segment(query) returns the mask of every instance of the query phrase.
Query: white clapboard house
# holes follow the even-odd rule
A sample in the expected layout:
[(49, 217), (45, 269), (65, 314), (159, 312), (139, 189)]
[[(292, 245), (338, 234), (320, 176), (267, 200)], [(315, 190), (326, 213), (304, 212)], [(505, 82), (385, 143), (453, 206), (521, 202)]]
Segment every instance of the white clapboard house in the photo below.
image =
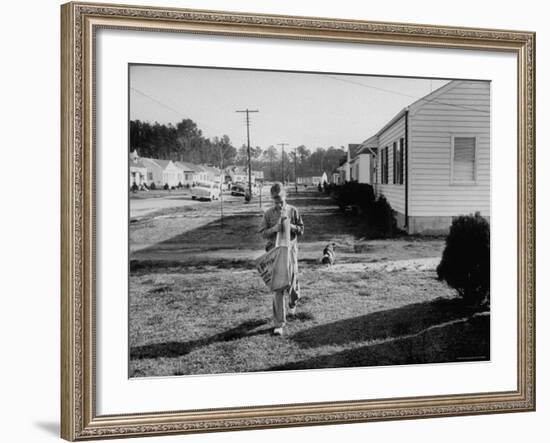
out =
[(141, 157), (141, 161), (147, 167), (147, 182), (150, 186), (153, 182), (158, 187), (166, 184), (171, 187), (175, 187), (178, 185), (181, 172), (174, 164), (171, 160), (165, 160)]
[(363, 142), (357, 152), (370, 152), (369, 170), (372, 175), (370, 181), (378, 195), (383, 194), (397, 214), (398, 226), (410, 233), (441, 233), (447, 231), (455, 216), (478, 213), (490, 220), (490, 81), (461, 81), (450, 82), (403, 109), (376, 133)]

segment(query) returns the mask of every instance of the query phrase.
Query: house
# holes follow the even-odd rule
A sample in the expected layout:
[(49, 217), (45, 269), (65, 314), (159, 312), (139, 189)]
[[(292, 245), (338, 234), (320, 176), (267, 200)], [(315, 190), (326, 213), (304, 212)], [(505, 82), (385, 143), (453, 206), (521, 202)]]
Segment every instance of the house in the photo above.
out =
[[(226, 173), (229, 177), (230, 181), (233, 183), (247, 183), (248, 181), (248, 173), (246, 169), (242, 167), (236, 166), (233, 166), (226, 168)], [(254, 177), (252, 175), (252, 181), (254, 181)]]
[(327, 175), (324, 171), (323, 174), (320, 176), (296, 177), (296, 183), (300, 185), (308, 185), (306, 186), (312, 185), (316, 186), (320, 184), (328, 183), (328, 179)]
[(212, 166), (200, 165), (206, 172), (206, 179), (207, 181), (216, 182), (222, 182), (223, 175), (220, 169)]
[(198, 181), (198, 170), (195, 165), (191, 163), (177, 161), (173, 163), (179, 171), (178, 176), (178, 183), (180, 183), (184, 186), (191, 186)]
[(251, 173), (254, 181), (263, 181), (264, 179), (264, 171), (262, 170), (252, 170)]
[(354, 181), (360, 183), (366, 183), (370, 184), (373, 182), (375, 161), (371, 161), (373, 153), (376, 152), (376, 137), (372, 137), (362, 144), (350, 144), (348, 149), (349, 157), (349, 167), (350, 181)]
[(377, 195), (384, 195), (397, 214), (398, 226), (410, 233), (442, 233), (447, 231), (454, 217), (477, 212), (490, 220), (490, 83), (486, 81), (461, 81), (450, 82), (403, 109), (374, 135), (361, 144), (359, 152), (365, 149), (370, 152), (373, 175), (371, 179)]
[(135, 151), (130, 153), (129, 162), (129, 185), (131, 188), (134, 184), (137, 186), (146, 183), (147, 175), (147, 169), (145, 165), (141, 160), (137, 152)]
[(202, 165), (192, 164), (192, 165), (195, 170), (195, 183), (198, 182), (204, 182), (209, 181), (208, 178), (208, 172), (206, 168)]
[(349, 181), (350, 181), (350, 171), (348, 157), (346, 154), (346, 157), (342, 158), (339, 163), (339, 165), (336, 169), (339, 179), (339, 184), (343, 184)]
[(162, 160), (142, 157), (141, 160), (147, 169), (147, 182), (150, 186), (152, 182), (158, 187), (166, 184), (170, 187), (179, 185), (178, 174), (181, 174), (181, 170), (177, 168), (171, 160)]

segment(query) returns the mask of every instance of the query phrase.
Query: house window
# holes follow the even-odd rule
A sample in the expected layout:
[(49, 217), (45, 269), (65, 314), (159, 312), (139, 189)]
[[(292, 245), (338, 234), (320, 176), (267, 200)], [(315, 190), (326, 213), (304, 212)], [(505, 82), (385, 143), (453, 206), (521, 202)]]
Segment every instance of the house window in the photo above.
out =
[(153, 174), (152, 172), (148, 172), (148, 180), (151, 181), (153, 180)]
[(404, 157), (404, 138), (399, 139), (399, 144), (396, 142), (393, 143), (393, 184), (403, 184)]
[(472, 183), (476, 181), (476, 137), (453, 137), (452, 150), (452, 174), (451, 181), (455, 183)]
[(381, 183), (384, 184), (388, 184), (389, 171), (388, 164), (388, 155), (389, 147), (385, 147), (382, 151), (381, 156)]

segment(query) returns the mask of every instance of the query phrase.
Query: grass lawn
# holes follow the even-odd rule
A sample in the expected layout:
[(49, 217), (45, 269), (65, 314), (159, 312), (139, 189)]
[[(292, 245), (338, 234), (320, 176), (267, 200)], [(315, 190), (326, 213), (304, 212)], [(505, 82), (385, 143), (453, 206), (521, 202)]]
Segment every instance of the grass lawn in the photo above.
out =
[[(129, 306), (130, 310), (130, 376), (137, 377), (339, 367), (448, 362), (489, 359), (489, 313), (465, 305), (457, 298), (455, 292), (436, 279), (435, 269), (443, 247), (443, 239), (402, 238), (383, 240), (371, 239), (359, 217), (341, 214), (329, 200), (316, 194), (300, 194), (291, 201), (303, 214), (306, 232), (300, 243), (300, 279), (302, 294), (296, 316), (289, 318), (283, 337), (272, 336), (271, 295), (253, 267), (254, 258), (262, 253), (263, 242), (256, 231), (262, 213), (257, 206), (228, 202), (224, 229), (220, 225), (216, 204), (206, 204), (192, 210), (170, 211), (162, 216), (144, 220), (131, 226), (131, 268)], [(322, 267), (316, 262), (323, 247), (329, 241), (336, 242), (337, 264), (332, 268)]]

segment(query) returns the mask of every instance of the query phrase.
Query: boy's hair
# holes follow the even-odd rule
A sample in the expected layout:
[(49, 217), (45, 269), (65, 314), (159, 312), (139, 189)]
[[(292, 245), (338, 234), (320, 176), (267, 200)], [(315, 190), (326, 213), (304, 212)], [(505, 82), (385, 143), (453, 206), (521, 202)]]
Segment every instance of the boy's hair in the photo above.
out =
[(285, 190), (282, 183), (280, 182), (276, 182), (271, 186), (270, 190), (271, 196), (275, 196), (283, 194), (285, 194)]

